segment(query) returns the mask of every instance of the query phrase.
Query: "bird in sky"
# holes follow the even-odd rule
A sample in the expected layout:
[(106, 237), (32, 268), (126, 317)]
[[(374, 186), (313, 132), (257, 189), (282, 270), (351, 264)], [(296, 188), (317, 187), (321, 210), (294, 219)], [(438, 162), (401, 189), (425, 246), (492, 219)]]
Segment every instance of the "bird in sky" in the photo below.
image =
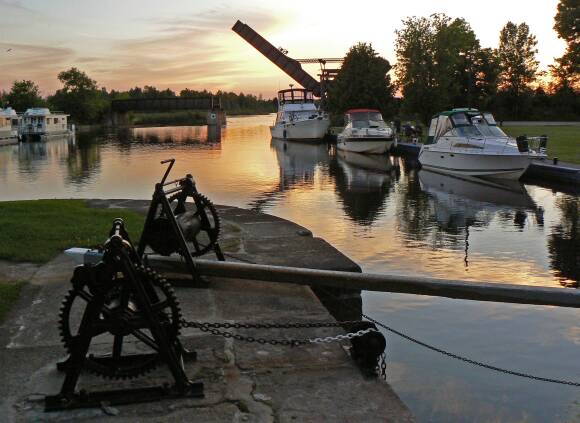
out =
[(12, 51), (12, 48), (10, 48), (5, 51), (8, 52)]

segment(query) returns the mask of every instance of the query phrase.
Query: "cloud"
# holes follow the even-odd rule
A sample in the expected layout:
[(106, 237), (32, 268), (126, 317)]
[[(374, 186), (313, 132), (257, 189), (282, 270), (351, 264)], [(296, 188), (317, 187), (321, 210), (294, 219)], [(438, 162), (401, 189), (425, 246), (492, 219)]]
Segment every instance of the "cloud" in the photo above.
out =
[(66, 67), (70, 61), (74, 56), (74, 51), (69, 48), (56, 47), (52, 46), (10, 43), (0, 42), (1, 66), (0, 89), (8, 89), (11, 84), (14, 80), (31, 79), (41, 86), (54, 85), (54, 81), (58, 72)]
[[(237, 14), (222, 5), (194, 16), (178, 17), (172, 19), (158, 18), (146, 20), (156, 29), (152, 35), (135, 39), (119, 40), (114, 43), (109, 59), (111, 67), (99, 66), (94, 77), (110, 88), (125, 88), (137, 85), (150, 85), (177, 90), (187, 87), (197, 89), (206, 88), (211, 90), (230, 89), (253, 91), (260, 88), (239, 85), (240, 80), (248, 81), (243, 74), (253, 74), (257, 83), (264, 78), (258, 65), (258, 72), (253, 72), (255, 63), (247, 60), (246, 48), (253, 49), (230, 30), (236, 20), (230, 17)], [(252, 17), (252, 23), (272, 29), (281, 23), (277, 17), (264, 12), (257, 12)]]

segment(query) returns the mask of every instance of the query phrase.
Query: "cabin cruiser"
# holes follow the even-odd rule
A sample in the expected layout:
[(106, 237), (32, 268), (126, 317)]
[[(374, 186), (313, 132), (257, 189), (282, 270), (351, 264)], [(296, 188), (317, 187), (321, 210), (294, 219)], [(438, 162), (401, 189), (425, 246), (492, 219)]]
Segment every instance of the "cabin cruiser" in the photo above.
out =
[(49, 137), (67, 135), (71, 133), (67, 124), (68, 115), (61, 112), (52, 112), (47, 108), (29, 108), (22, 116), (20, 126), (20, 136), (23, 141), (40, 141)]
[(270, 127), (272, 137), (280, 139), (302, 141), (313, 141), (322, 139), (327, 132), (330, 124), (329, 116), (315, 105), (313, 92), (305, 89), (297, 89), (291, 88), (278, 92), (278, 111), (275, 124)]
[(0, 109), (0, 140), (5, 139), (16, 139), (18, 136), (18, 126), (19, 118), (15, 110), (9, 107), (4, 109)]
[[(460, 175), (512, 179), (518, 180), (526, 170), (533, 159), (545, 158), (546, 138), (536, 139), (528, 139), (520, 137), (516, 140), (505, 134), (497, 125), (491, 113), (483, 112), (469, 108), (462, 108), (443, 112), (432, 117), (429, 131), (427, 144), (422, 146), (419, 156), (419, 161), (423, 167), (435, 171)], [(538, 141), (538, 145), (533, 148), (529, 141)]]
[(343, 130), (337, 137), (337, 149), (341, 150), (367, 154), (383, 154), (387, 152), (395, 142), (394, 131), (384, 121), (380, 111), (373, 109), (351, 109), (346, 112), (345, 117), (345, 126)]

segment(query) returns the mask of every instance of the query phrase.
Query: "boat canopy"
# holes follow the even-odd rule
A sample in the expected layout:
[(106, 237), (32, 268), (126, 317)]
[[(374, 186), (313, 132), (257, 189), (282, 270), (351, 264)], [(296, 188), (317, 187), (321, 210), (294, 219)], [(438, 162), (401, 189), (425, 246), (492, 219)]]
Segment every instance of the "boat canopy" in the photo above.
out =
[(448, 135), (466, 137), (497, 137), (506, 138), (507, 136), (498, 126), (492, 114), (488, 112), (480, 112), (479, 110), (471, 108), (458, 108), (438, 113), (432, 117), (429, 129), (427, 144), (435, 143), (441, 136)]
[(278, 98), (279, 104), (294, 103), (314, 103), (314, 95), (312, 91), (305, 89), (294, 88), (290, 89), (282, 90), (278, 92)]
[(385, 125), (380, 111), (375, 109), (370, 109), (360, 108), (358, 109), (351, 109), (346, 112), (344, 120), (345, 125), (352, 124), (352, 128), (366, 128), (381, 127)]

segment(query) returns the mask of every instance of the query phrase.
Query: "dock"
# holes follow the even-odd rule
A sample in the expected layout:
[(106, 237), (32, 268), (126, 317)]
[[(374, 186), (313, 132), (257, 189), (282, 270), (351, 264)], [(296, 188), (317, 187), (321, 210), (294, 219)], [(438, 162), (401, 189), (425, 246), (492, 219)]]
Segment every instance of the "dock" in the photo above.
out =
[[(64, 254), (41, 266), (0, 263), (0, 271), (30, 281), (25, 287), (20, 301), (0, 328), (1, 356), (4, 383), (0, 387), (0, 414), (9, 422), (49, 421), (150, 422), (356, 422), (414, 422), (413, 416), (387, 383), (379, 379), (366, 377), (355, 365), (347, 351), (348, 343), (335, 343), (294, 348), (247, 343), (189, 329), (183, 330), (180, 338), (186, 347), (197, 351), (198, 362), (186, 362), (186, 369), (192, 380), (205, 382), (205, 398), (168, 400), (144, 404), (119, 406), (51, 413), (42, 412), (44, 395), (57, 393), (64, 377), (55, 366), (65, 355), (58, 331), (58, 307), (69, 286), (73, 263)], [(211, 277), (207, 287), (175, 287), (185, 320), (241, 322), (315, 322), (330, 321), (334, 318), (308, 286), (282, 284)], [(224, 234), (220, 241), (229, 261), (298, 266), (315, 269), (360, 272), (359, 266), (322, 239), (313, 236), (309, 230), (284, 219), (234, 207), (219, 206)], [(86, 389), (116, 389), (141, 383), (149, 385), (171, 380), (167, 370), (160, 367), (144, 377), (128, 381), (107, 380), (84, 374), (80, 385)], [(244, 335), (274, 339), (331, 336), (344, 332), (339, 329), (316, 328), (285, 331), (279, 329), (243, 331)], [(145, 214), (150, 201), (128, 200), (88, 200), (89, 206), (103, 208), (127, 208)], [(134, 233), (141, 228), (127, 228)]]

